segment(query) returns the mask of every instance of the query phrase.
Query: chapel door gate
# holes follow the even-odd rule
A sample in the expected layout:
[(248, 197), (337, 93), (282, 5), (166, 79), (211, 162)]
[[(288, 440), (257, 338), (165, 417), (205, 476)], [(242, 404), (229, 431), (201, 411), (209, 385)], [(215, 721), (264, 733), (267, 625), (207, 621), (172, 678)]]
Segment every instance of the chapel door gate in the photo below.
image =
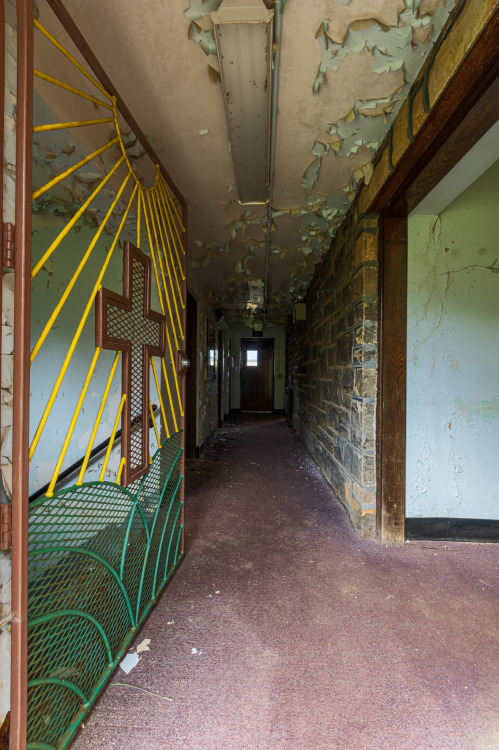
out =
[(27, 748), (66, 748), (183, 556), (183, 438), (185, 381), (180, 365), (185, 343), (185, 297), (186, 204), (59, 1), (40, 0), (34, 21), (33, 232), (31, 279), (31, 384), (29, 452), (30, 484), (28, 572)]

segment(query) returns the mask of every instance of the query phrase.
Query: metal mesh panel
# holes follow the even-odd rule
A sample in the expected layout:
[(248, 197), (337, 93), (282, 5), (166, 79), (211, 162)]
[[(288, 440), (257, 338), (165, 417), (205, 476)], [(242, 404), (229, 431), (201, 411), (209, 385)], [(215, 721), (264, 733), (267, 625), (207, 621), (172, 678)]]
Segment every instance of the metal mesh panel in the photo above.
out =
[(175, 556), (180, 528), (180, 482), (181, 433), (175, 433), (157, 452), (147, 476), (133, 485), (134, 492), (109, 483), (93, 483), (71, 488), (34, 503), (30, 511), (29, 538), (29, 643), (28, 668), (29, 690), (28, 747), (41, 742), (60, 748), (66, 747), (88, 709), (123, 654), (177, 561)]
[(74, 715), (83, 705), (82, 699), (68, 687), (58, 684), (49, 683), (40, 685), (28, 685), (28, 694), (27, 736), (31, 739), (27, 745), (28, 749), (32, 743), (45, 743), (45, 746), (57, 746), (57, 740), (63, 733), (66, 727), (66, 714)]
[(143, 456), (143, 427), (141, 418), (143, 409), (142, 396), (142, 389), (144, 366), (144, 345), (160, 346), (160, 330), (157, 323), (144, 317), (144, 302), (146, 295), (146, 275), (144, 265), (134, 258), (132, 262), (132, 282), (131, 297), (132, 309), (129, 311), (115, 305), (109, 304), (107, 315), (107, 335), (114, 339), (120, 339), (132, 342), (131, 351), (131, 370), (130, 393), (126, 395), (130, 402), (130, 415), (132, 427), (130, 441), (130, 471), (142, 466)]

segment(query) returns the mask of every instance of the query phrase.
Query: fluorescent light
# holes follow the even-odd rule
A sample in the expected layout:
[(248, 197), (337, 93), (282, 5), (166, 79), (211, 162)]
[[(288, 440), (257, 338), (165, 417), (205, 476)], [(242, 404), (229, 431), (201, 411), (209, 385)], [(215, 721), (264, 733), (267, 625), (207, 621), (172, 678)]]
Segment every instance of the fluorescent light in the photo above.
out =
[(269, 152), (272, 48), (274, 11), (268, 10), (262, 0), (224, 0), (217, 11), (210, 14), (214, 25), (230, 144), (240, 204), (267, 203), (269, 198)]

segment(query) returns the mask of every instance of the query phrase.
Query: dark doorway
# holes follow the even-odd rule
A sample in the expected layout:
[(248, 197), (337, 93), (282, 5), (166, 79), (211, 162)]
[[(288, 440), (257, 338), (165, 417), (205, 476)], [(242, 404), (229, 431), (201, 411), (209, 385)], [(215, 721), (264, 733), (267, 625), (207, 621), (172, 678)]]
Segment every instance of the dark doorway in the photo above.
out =
[(241, 369), (241, 411), (273, 412), (273, 390), (274, 348), (274, 339), (241, 339), (241, 354), (242, 358)]
[(187, 356), (190, 361), (190, 365), (186, 374), (186, 389), (185, 448), (187, 457), (192, 458), (196, 456), (197, 411), (197, 387), (196, 382), (197, 360), (197, 301), (189, 292), (187, 295), (187, 306), (186, 345)]
[(218, 335), (218, 426), (222, 428), (224, 421), (223, 398), (223, 389), (225, 369), (224, 349), (223, 334), (221, 330), (219, 330)]

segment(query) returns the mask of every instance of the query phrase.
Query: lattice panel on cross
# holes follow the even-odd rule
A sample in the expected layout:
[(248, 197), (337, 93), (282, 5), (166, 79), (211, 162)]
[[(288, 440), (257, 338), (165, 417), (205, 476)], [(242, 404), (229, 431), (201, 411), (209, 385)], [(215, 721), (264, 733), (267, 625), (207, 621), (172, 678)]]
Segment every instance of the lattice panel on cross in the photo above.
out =
[(124, 484), (128, 484), (146, 471), (148, 467), (148, 441), (150, 356), (164, 356), (165, 346), (165, 317), (150, 310), (150, 294), (151, 284), (150, 261), (143, 253), (130, 243), (125, 242), (124, 253), (123, 297), (105, 289), (100, 290), (97, 302), (96, 329), (96, 342), (99, 347), (123, 351), (123, 366), (122, 393), (127, 396), (122, 425), (122, 454), (125, 458)]

